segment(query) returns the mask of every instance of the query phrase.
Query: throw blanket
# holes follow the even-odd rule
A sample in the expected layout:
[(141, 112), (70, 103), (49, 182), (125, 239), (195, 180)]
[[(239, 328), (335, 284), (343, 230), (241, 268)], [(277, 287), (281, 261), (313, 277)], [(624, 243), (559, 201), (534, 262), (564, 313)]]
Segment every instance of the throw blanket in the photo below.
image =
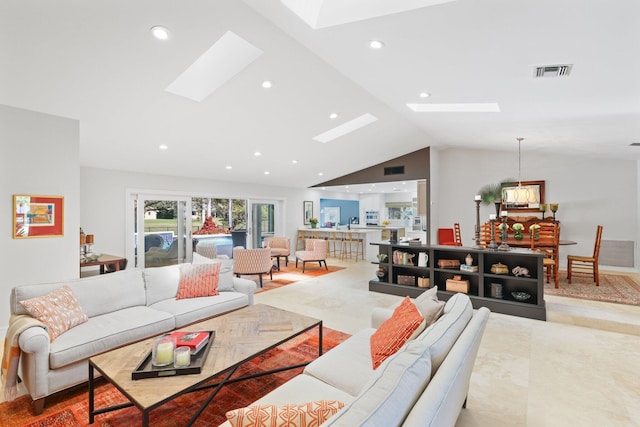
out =
[(41, 322), (28, 315), (11, 315), (4, 343), (4, 349), (1, 368), (1, 374), (5, 381), (4, 391), (5, 401), (11, 401), (15, 399), (17, 392), (18, 367), (20, 358), (21, 351), (18, 342), (19, 335), (27, 329), (34, 326), (45, 327)]

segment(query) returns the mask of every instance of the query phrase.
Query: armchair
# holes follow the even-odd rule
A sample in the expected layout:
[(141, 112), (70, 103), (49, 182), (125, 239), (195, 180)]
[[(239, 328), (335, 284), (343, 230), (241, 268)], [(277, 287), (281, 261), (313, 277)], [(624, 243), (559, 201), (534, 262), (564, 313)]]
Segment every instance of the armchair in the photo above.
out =
[(259, 275), (260, 288), (263, 286), (262, 274), (270, 273), (270, 277), (272, 280), (272, 272), (273, 262), (271, 258), (271, 249), (269, 248), (245, 249), (237, 246), (233, 251), (234, 263), (233, 272), (238, 278), (242, 275)]
[(279, 258), (284, 256), (285, 260), (285, 266), (288, 266), (288, 258), (290, 255), (290, 238), (286, 237), (268, 237), (264, 239), (265, 246), (271, 249), (271, 257), (277, 257), (279, 266)]
[(306, 262), (319, 262), (321, 268), (324, 261), (325, 269), (328, 270), (326, 262), (328, 247), (327, 241), (323, 239), (307, 239), (305, 243), (305, 251), (296, 251), (295, 255), (296, 257), (296, 269), (298, 266), (298, 260), (302, 261), (302, 270), (304, 274)]

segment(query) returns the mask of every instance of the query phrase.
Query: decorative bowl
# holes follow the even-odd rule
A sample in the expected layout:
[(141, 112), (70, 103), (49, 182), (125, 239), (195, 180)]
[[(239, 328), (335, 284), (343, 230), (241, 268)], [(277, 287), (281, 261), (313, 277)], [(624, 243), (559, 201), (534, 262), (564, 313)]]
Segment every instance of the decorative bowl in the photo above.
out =
[(520, 301), (524, 301), (528, 300), (531, 296), (531, 295), (525, 292), (518, 291), (520, 292), (512, 292), (512, 295), (515, 300)]

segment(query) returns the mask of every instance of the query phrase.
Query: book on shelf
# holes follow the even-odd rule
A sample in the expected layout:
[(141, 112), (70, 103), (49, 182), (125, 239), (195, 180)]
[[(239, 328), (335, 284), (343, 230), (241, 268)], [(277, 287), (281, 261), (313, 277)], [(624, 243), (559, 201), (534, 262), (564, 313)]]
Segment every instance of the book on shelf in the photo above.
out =
[(464, 264), (460, 265), (460, 271), (473, 272), (478, 272), (478, 267), (477, 265), (475, 266)]
[(209, 339), (209, 332), (176, 331), (173, 331), (170, 335), (176, 338), (176, 347), (186, 346), (191, 349), (191, 354), (195, 354), (199, 352), (207, 343)]

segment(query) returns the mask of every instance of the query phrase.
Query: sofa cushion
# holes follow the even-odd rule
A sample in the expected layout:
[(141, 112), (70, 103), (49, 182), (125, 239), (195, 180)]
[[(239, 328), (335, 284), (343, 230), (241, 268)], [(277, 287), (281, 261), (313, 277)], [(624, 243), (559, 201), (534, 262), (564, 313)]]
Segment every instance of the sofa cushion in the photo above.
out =
[(180, 279), (177, 292), (176, 299), (180, 299), (202, 297), (218, 295), (218, 280), (220, 268), (220, 263), (213, 264), (184, 264), (180, 265)]
[(400, 305), (394, 310), (393, 315), (382, 324), (370, 338), (372, 362), (373, 369), (375, 369), (387, 358), (398, 351), (419, 327), (425, 320), (409, 297), (405, 297)]
[(79, 325), (63, 334), (51, 344), (49, 358), (50, 368), (56, 369), (87, 358), (122, 345), (160, 334), (174, 329), (175, 325), (173, 317), (169, 314), (143, 306), (136, 306), (89, 318), (87, 322)]
[(362, 426), (399, 426), (407, 415), (426, 387), (431, 377), (431, 358), (429, 352), (429, 344), (415, 340), (408, 343), (405, 348), (389, 358), (379, 367), (358, 396), (337, 414), (326, 422), (323, 426), (341, 426), (345, 427)]
[(221, 258), (212, 259), (193, 252), (193, 257), (192, 264), (212, 264), (217, 263), (221, 264), (218, 285), (218, 291), (222, 292), (225, 291), (234, 291), (233, 270), (233, 260)]
[(215, 296), (183, 299), (172, 298), (157, 302), (149, 307), (167, 313), (175, 317), (175, 327), (177, 328), (233, 310), (241, 308), (249, 305), (249, 298), (246, 294), (238, 292), (222, 292)]
[(258, 404), (233, 410), (226, 413), (227, 418), (232, 427), (262, 427), (266, 426), (277, 427), (317, 427), (343, 407), (345, 403), (335, 400), (321, 400), (298, 404), (289, 404), (280, 406), (274, 405)]
[(370, 327), (357, 332), (339, 345), (330, 350), (321, 357), (315, 360), (305, 367), (304, 373), (322, 381), (353, 396), (357, 396), (374, 372), (372, 365), (370, 346), (370, 337), (376, 330)]
[(65, 285), (44, 296), (37, 297), (22, 301), (21, 303), (30, 315), (46, 325), (48, 330), (51, 342), (53, 341), (60, 335), (72, 328), (88, 320), (87, 316), (82, 309), (69, 286)]
[(146, 305), (149, 306), (160, 301), (176, 298), (180, 278), (180, 270), (179, 265), (169, 265), (169, 266), (150, 268), (144, 268), (144, 279), (146, 290)]
[[(145, 293), (145, 285), (141, 269), (134, 268), (121, 271), (62, 282), (17, 286), (12, 289), (11, 300), (11, 309), (16, 314), (29, 314), (19, 302), (26, 299), (44, 295), (64, 285), (68, 284), (86, 315), (90, 318), (94, 316), (119, 310), (125, 308), (141, 305), (145, 305), (146, 298)], [(100, 294), (100, 298), (95, 297)]]
[(426, 342), (431, 347), (432, 372), (436, 372), (442, 362), (473, 315), (473, 310), (471, 302), (467, 294), (457, 293), (446, 302), (443, 315), (420, 335), (415, 339)]
[(414, 300), (416, 306), (425, 319), (427, 327), (438, 319), (444, 311), (445, 301), (439, 301), (437, 295), (438, 286), (435, 286), (424, 292)]

